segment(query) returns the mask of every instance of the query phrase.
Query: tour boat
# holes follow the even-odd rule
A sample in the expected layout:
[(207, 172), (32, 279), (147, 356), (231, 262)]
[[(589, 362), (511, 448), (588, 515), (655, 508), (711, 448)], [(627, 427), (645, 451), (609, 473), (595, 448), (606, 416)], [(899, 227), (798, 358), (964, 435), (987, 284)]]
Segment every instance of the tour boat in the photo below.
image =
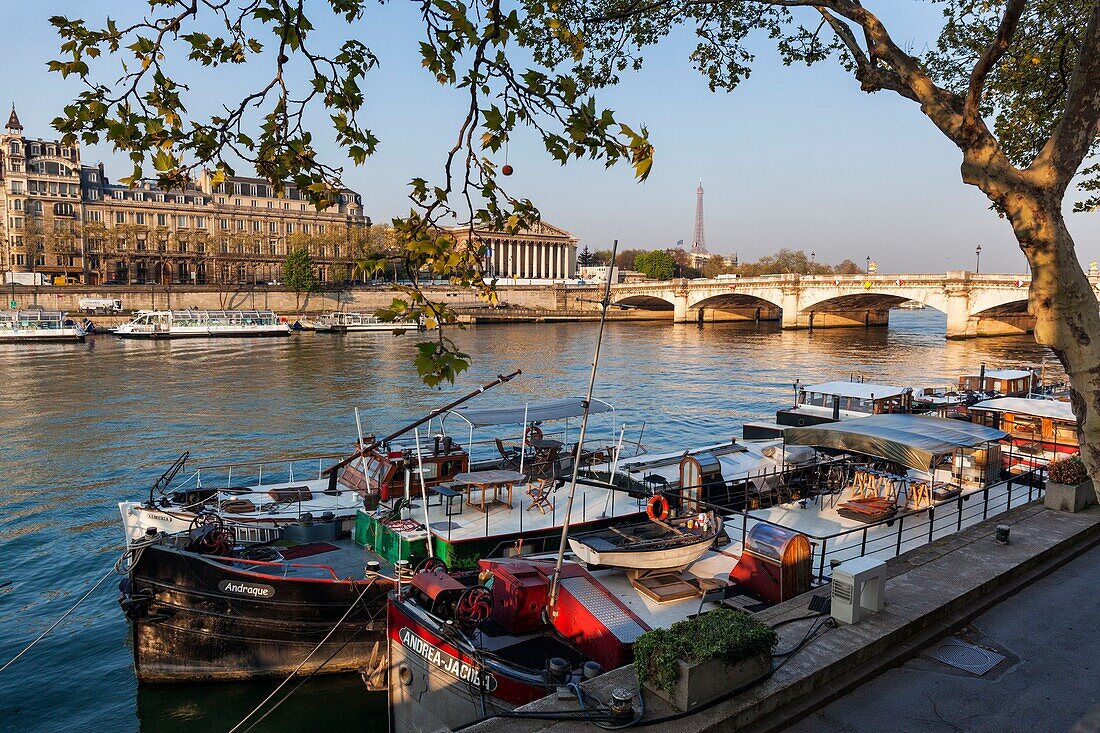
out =
[(349, 312), (334, 312), (321, 315), (313, 324), (314, 330), (318, 332), (379, 332), (400, 333), (411, 330), (416, 331), (424, 330), (424, 324), (420, 321), (383, 321), (373, 314)]
[(59, 311), (29, 310), (27, 311), (0, 311), (0, 343), (17, 343), (59, 341), (85, 341), (86, 331), (82, 327), (67, 319), (67, 314)]
[(140, 311), (132, 320), (116, 327), (113, 333), (124, 338), (143, 338), (152, 339), (202, 337), (231, 337), (286, 336), (291, 332), (290, 325), (272, 311), (240, 310), (190, 310)]
[(780, 410), (776, 413), (776, 423), (786, 426), (804, 426), (854, 418), (862, 418), (871, 415), (912, 412), (912, 388), (862, 382), (833, 381), (814, 385), (803, 385), (796, 382), (796, 404), (792, 408)]
[(582, 561), (589, 565), (614, 567), (642, 571), (682, 569), (697, 560), (714, 545), (722, 530), (722, 521), (712, 511), (670, 519), (666, 522), (655, 517), (652, 522), (622, 526), (611, 526), (605, 529), (573, 535), (568, 538), (571, 550)]
[(1012, 454), (1005, 456), (1011, 470), (1021, 471), (1044, 465), (1055, 458), (1078, 453), (1080, 447), (1077, 430), (1077, 419), (1069, 402), (1043, 398), (1002, 397), (982, 401), (970, 406), (969, 411), (971, 419), (974, 423), (1006, 431), (1009, 435), (1008, 442)]

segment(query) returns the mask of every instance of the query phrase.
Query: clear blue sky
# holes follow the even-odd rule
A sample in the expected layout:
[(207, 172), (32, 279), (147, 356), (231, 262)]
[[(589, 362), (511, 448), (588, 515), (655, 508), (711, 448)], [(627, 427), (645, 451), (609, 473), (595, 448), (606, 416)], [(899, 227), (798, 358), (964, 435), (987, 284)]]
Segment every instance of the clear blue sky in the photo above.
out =
[[(974, 245), (982, 243), (982, 272), (1023, 272), (1025, 264), (1006, 223), (996, 217), (979, 191), (960, 182), (958, 151), (930, 125), (913, 103), (886, 92), (868, 96), (833, 62), (810, 69), (782, 66), (766, 39), (760, 41), (754, 75), (732, 94), (712, 93), (686, 59), (694, 44), (689, 34), (678, 34), (649, 52), (645, 69), (602, 97), (624, 122), (647, 125), (657, 151), (654, 169), (646, 184), (636, 185), (627, 166), (605, 170), (601, 164), (581, 162), (562, 168), (548, 158), (532, 135), (519, 136), (510, 146), (511, 192), (534, 199), (546, 220), (570, 230), (592, 249), (607, 247), (617, 237), (621, 248), (669, 246), (692, 235), (696, 184), (701, 177), (706, 193), (706, 236), (710, 251), (753, 259), (784, 246), (816, 251), (819, 261), (876, 259), (882, 272), (942, 272), (949, 269), (974, 269)], [(316, 117), (315, 135), (324, 156), (346, 167), (345, 182), (363, 194), (367, 213), (378, 223), (409, 211), (407, 182), (414, 176), (437, 177), (466, 103), (464, 92), (438, 86), (420, 67), (418, 52), (420, 26), (409, 2), (372, 9), (370, 21), (354, 29), (358, 37), (374, 49), (383, 63), (369, 77), (366, 118), (381, 142), (379, 153), (361, 167), (353, 167), (333, 144), (323, 116)], [(45, 70), (59, 43), (47, 19), (54, 14), (84, 15), (92, 24), (106, 14), (127, 19), (146, 5), (137, 1), (8, 2), (0, 35), (8, 68), (0, 104), (16, 103), (27, 134), (49, 136), (48, 124), (80, 88)], [(934, 41), (940, 11), (924, 0), (869, 0), (900, 42), (918, 49)], [(258, 66), (194, 77), (195, 88), (210, 92), (192, 101), (192, 111), (209, 111), (219, 99), (233, 100), (270, 70)], [(1100, 214), (1068, 216), (1082, 262), (1100, 258)], [(127, 163), (104, 147), (84, 150), (85, 162), (104, 161), (113, 179), (128, 173)], [(349, 31), (346, 25), (327, 21), (318, 32), (336, 41)]]

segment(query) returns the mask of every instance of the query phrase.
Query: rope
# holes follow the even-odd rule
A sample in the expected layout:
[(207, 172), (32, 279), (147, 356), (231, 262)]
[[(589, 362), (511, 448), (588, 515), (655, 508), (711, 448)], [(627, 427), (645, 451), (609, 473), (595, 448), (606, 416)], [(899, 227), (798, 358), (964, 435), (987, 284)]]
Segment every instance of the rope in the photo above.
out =
[[(307, 661), (324, 645), (346, 619), (361, 600), (368, 589), (372, 588), (373, 582), (364, 586), (359, 595), (333, 627), (326, 635), (309, 653), (289, 675), (266, 697), (231, 729), (227, 733), (235, 733), (254, 715), (276, 695), (290, 680), (294, 678)], [(280, 703), (285, 701), (285, 697)]]
[(98, 581), (71, 607), (59, 618), (36, 638), (9, 661), (0, 668), (0, 673), (2, 673), (51, 632), (63, 621), (104, 582), (115, 573), (115, 565), (113, 564), (106, 574)]

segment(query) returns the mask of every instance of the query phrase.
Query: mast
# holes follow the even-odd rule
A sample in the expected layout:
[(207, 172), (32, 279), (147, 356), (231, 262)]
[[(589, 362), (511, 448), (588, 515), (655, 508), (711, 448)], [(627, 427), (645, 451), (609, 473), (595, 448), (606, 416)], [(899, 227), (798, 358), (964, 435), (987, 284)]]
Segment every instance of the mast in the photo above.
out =
[(600, 302), (601, 314), (597, 338), (586, 396), (584, 401), (576, 454), (574, 458), (567, 503), (558, 552), (549, 591), (547, 610), (550, 615), (554, 615), (568, 534), (580, 463), (598, 366), (607, 312), (610, 304), (610, 289), (615, 266), (618, 240), (614, 240), (605, 285), (603, 297)]

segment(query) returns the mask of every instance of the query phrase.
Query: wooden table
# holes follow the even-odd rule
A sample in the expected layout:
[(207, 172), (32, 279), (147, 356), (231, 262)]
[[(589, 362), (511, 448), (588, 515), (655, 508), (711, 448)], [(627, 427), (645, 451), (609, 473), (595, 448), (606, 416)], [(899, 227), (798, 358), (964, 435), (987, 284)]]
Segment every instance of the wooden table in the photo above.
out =
[(558, 440), (542, 438), (527, 441), (527, 444), (533, 447), (537, 451), (548, 451), (555, 448), (559, 449), (563, 447), (563, 443)]
[[(488, 470), (462, 473), (454, 475), (454, 482), (466, 485), (466, 504), (483, 512), (487, 511), (487, 506), (497, 503), (505, 504), (512, 509), (513, 488), (515, 483), (523, 482), (526, 478), (521, 472), (508, 470)], [(477, 488), (481, 493), (480, 503), (473, 503), (472, 498), (472, 493)], [(489, 489), (493, 491), (493, 500), (486, 503), (486, 493)], [(507, 502), (500, 499), (501, 489), (507, 489)]]

